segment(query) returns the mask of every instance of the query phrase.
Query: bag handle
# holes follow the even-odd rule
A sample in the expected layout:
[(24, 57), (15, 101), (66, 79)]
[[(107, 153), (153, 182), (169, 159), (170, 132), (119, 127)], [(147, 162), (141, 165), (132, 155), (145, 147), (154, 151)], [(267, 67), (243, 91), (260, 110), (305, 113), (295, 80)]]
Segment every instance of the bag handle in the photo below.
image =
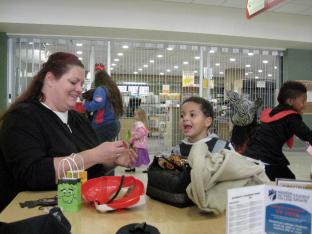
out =
[[(75, 163), (76, 163), (77, 167), (77, 170), (81, 170), (84, 171), (85, 169), (84, 165), (84, 161), (83, 157), (79, 154), (78, 153), (76, 154), (77, 153), (72, 153), (70, 157), (71, 160)], [(79, 165), (76, 161), (78, 158), (80, 162), (80, 166), (81, 166), (79, 169), (78, 165)]]
[[(62, 178), (67, 178), (66, 175), (65, 167), (65, 163), (67, 163), (69, 167), (69, 171), (73, 171), (73, 167), (71, 163), (71, 161), (77, 170), (78, 170), (78, 166), (76, 162), (69, 157), (66, 157), (64, 158), (59, 162), (58, 167), (58, 179), (61, 179), (60, 175), (60, 171), (61, 167), (63, 171), (63, 175), (64, 177)], [(74, 174), (72, 172), (71, 175), (72, 173), (72, 178), (74, 178)]]

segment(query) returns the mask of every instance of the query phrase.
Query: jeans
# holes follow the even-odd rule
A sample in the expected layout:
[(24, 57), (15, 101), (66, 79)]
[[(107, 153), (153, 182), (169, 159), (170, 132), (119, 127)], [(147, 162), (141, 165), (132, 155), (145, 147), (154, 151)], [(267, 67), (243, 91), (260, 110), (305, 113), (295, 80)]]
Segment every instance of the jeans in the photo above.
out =
[(110, 141), (114, 141), (118, 135), (120, 130), (120, 124), (119, 120), (114, 120), (114, 121), (107, 123), (106, 123), (100, 127), (94, 129), (98, 138), (98, 139), (101, 143), (103, 142)]

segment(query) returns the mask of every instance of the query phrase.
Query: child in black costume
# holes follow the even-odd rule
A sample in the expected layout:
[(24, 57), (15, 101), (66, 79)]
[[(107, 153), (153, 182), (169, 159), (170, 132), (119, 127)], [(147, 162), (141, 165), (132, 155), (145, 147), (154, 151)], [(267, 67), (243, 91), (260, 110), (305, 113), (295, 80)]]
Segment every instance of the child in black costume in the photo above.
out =
[(278, 96), (278, 100), (279, 104), (271, 110), (266, 108), (261, 114), (260, 119), (261, 123), (257, 128), (251, 139), (250, 144), (245, 152), (246, 156), (259, 160), (265, 163), (266, 173), (271, 180), (275, 180), (277, 178), (295, 178), (295, 176), (289, 168), (288, 169), (289, 162), (283, 153), (282, 148), (285, 142), (290, 148), (292, 147), (294, 134), (303, 141), (307, 141), (312, 145), (312, 132), (307, 125), (303, 122), (302, 117), (303, 110), (307, 100), (307, 89), (302, 83), (294, 81), (287, 81), (281, 86)]

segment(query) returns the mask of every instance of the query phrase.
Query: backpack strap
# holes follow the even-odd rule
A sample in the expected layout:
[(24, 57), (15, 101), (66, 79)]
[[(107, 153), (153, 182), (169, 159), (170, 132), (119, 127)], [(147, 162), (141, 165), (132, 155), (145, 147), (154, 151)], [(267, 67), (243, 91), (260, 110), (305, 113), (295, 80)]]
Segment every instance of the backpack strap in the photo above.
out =
[(222, 149), (226, 148), (228, 142), (224, 140), (217, 137), (215, 137), (210, 140), (211, 141), (206, 142), (207, 146), (208, 146), (208, 150), (212, 153), (220, 152)]

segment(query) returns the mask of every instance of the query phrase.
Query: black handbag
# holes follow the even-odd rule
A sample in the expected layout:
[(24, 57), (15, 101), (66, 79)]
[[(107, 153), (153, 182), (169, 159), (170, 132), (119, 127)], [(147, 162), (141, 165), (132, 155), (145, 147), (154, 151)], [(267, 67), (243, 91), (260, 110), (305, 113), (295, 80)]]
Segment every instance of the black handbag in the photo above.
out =
[(55, 207), (50, 210), (48, 214), (38, 216), (10, 223), (0, 223), (0, 233), (7, 234), (17, 234), (15, 233), (24, 234), (71, 234), (71, 225), (62, 212), (58, 207)]
[[(187, 187), (191, 181), (190, 174), (191, 169), (188, 163), (182, 165), (178, 165), (173, 162), (162, 156), (155, 156), (148, 170), (148, 178), (147, 189), (146, 194), (152, 198), (165, 203), (178, 207), (186, 207), (192, 205), (193, 203), (188, 197), (186, 191)], [(162, 166), (161, 162), (166, 162), (170, 165), (171, 169)]]

